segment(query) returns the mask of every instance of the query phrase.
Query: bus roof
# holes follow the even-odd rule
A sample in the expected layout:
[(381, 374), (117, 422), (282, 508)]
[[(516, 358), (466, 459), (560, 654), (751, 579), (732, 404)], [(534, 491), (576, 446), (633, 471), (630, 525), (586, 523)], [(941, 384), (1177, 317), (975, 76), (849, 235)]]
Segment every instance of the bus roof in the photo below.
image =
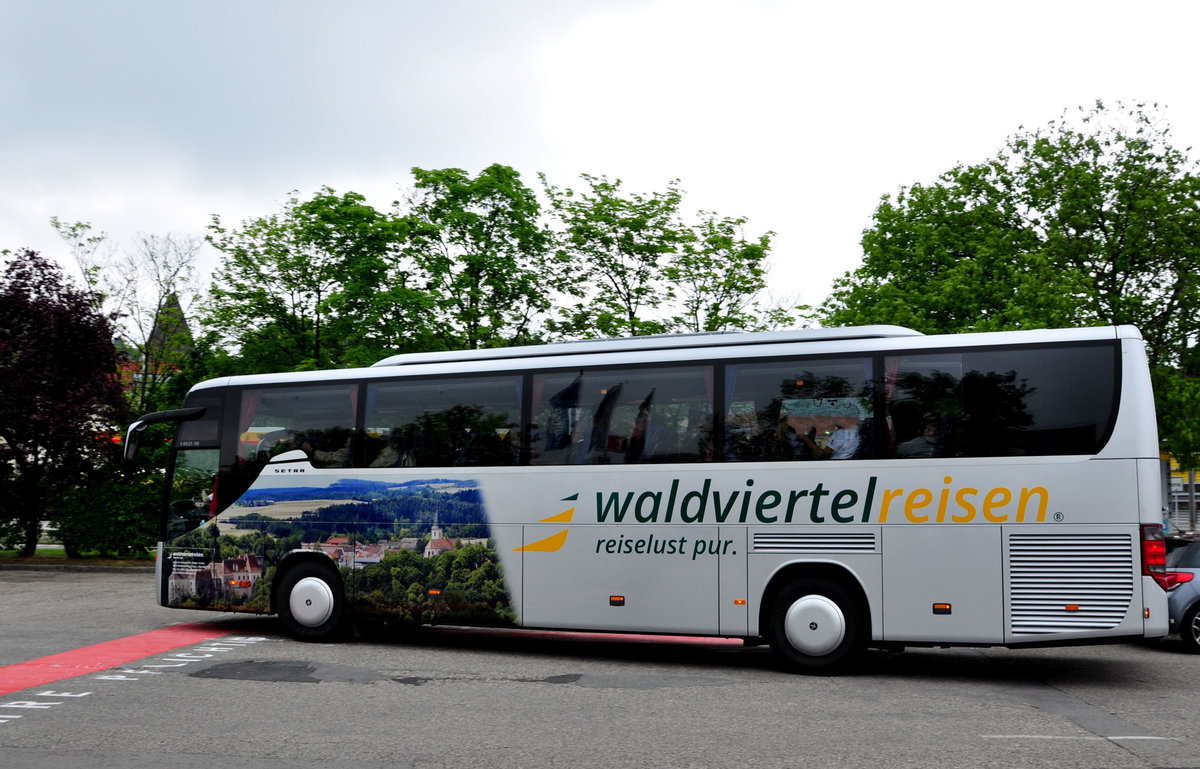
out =
[(196, 383), (191, 390), (231, 386), (255, 386), (355, 379), (385, 379), (393, 376), (499, 372), (530, 367), (543, 368), (608, 365), (614, 362), (610, 354), (630, 363), (673, 362), (711, 357), (726, 357), (741, 349), (744, 356), (807, 354), (802, 348), (811, 343), (813, 353), (841, 352), (862, 354), (884, 350), (919, 350), (943, 347), (965, 348), (997, 345), (1070, 342), (1107, 339), (1142, 339), (1140, 333), (1132, 326), (1026, 330), (929, 335), (898, 326), (872, 326), (749, 333), (728, 332), (579, 341), (535, 346), (398, 355), (384, 359), (368, 368), (324, 370), (227, 376)]
[(894, 325), (874, 325), (855, 327), (799, 329), (767, 332), (707, 332), (687, 334), (673, 334), (561, 342), (552, 344), (454, 351), (426, 352), (393, 355), (374, 363), (372, 367), (400, 366), (420, 364), (512, 359), (612, 352), (700, 348), (714, 346), (751, 345), (894, 337), (922, 336), (921, 332)]

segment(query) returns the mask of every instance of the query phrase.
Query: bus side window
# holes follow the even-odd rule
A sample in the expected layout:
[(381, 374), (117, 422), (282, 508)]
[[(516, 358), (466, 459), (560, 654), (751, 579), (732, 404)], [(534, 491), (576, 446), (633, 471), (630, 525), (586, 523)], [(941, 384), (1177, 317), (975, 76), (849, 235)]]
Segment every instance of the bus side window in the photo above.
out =
[(1114, 413), (1114, 357), (1110, 346), (1093, 344), (1032, 347), (999, 351), (984, 349), (924, 353), (886, 358), (889, 382), (887, 406), (895, 457), (945, 456), (974, 457), (1097, 453), (1108, 433)]
[(500, 466), (516, 464), (520, 458), (519, 424), (521, 409), (521, 377), (517, 375), (423, 378), (371, 384), (368, 388), (366, 420), (367, 425), (365, 465), (369, 467), (412, 467)]
[(873, 410), (871, 360), (864, 358), (837, 358), (833, 359), (803, 359), (730, 364), (726, 370), (726, 459), (732, 461), (764, 461), (865, 458), (873, 455), (873, 435), (870, 418)]
[(282, 453), (296, 449), (305, 451), (313, 465), (319, 467), (346, 467), (354, 464), (355, 385), (295, 385), (287, 387), (243, 390), (240, 395), (238, 457), (244, 468), (258, 467)]
[(621, 464), (711, 461), (713, 368), (709, 366), (645, 366), (550, 372), (533, 376), (533, 423), (530, 434), (532, 464)]

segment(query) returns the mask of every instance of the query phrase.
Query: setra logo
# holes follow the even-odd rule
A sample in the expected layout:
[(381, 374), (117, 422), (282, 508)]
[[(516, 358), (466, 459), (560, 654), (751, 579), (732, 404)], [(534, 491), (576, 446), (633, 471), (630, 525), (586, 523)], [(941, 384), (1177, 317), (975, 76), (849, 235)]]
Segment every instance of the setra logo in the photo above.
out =
[[(564, 529), (558, 533), (514, 549), (515, 552), (556, 552), (564, 546), (570, 529)], [(571, 523), (575, 510), (575, 505), (562, 512), (540, 520), (543, 523)], [(562, 501), (575, 502), (578, 498), (578, 493), (566, 497)]]

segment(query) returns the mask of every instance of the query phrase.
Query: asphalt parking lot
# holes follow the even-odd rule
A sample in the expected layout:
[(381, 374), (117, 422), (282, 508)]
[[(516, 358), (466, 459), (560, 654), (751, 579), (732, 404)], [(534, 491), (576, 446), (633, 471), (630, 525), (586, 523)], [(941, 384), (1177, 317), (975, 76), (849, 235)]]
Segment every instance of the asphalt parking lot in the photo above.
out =
[[(147, 572), (0, 571), (0, 685), (33, 662), (61, 654), (60, 679), (0, 695), (0, 750), (5, 768), (78, 766), (197, 767), (238, 762), (259, 766), (522, 766), (745, 766), (764, 767), (927, 766), (1200, 767), (1200, 740), (1196, 739), (1200, 658), (1182, 653), (1178, 641), (1049, 649), (925, 649), (895, 654), (871, 653), (858, 673), (834, 678), (800, 677), (778, 672), (768, 651), (736, 644), (513, 631), (488, 632), (447, 629), (401, 634), (375, 627), (342, 644), (300, 644), (283, 636), (273, 618), (176, 611), (155, 607)], [(102, 649), (129, 658), (114, 667), (88, 669)], [(177, 633), (178, 647), (138, 646)]]

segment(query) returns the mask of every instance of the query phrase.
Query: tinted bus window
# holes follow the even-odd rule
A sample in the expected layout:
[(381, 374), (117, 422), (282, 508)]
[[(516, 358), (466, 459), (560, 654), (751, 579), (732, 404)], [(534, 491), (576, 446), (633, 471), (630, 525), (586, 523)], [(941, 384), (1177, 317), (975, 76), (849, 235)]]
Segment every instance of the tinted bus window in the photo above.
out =
[(1117, 368), (1114, 346), (1107, 344), (1071, 347), (1051, 346), (1033, 348), (931, 353), (886, 358), (886, 402), (893, 455), (897, 457), (975, 457), (1096, 453), (1102, 446), (1114, 414)]
[(168, 513), (164, 520), (165, 528), (159, 535), (171, 538), (181, 535), (209, 521), (218, 510), (214, 500), (218, 471), (219, 449), (207, 449), (194, 448), (179, 451), (175, 454), (171, 485), (168, 491)]
[(862, 458), (872, 456), (872, 430), (871, 361), (867, 358), (843, 358), (828, 360), (811, 359), (731, 364), (726, 369), (726, 459), (743, 461)]
[(332, 385), (299, 385), (292, 387), (246, 390), (241, 392), (238, 420), (238, 455), (243, 464), (264, 463), (271, 458), (287, 451), (298, 449), (305, 452), (315, 467), (340, 467), (353, 465), (353, 435), (358, 387), (352, 384)]
[(187, 401), (187, 407), (202, 407), (206, 410), (200, 417), (180, 422), (177, 431), (175, 445), (180, 448), (211, 447), (218, 447), (220, 438), (220, 425), (223, 412), (224, 398), (224, 389), (208, 389), (192, 394)]
[(423, 467), (484, 466), (514, 465), (519, 461), (521, 398), (521, 377), (517, 375), (437, 378), (371, 384), (367, 389), (365, 454), (370, 467), (419, 466)]
[(531, 461), (536, 464), (613, 464), (655, 462), (694, 462), (711, 460), (713, 368), (709, 366), (651, 367), (620, 369), (598, 369), (540, 374), (533, 376), (533, 423), (531, 427)]

